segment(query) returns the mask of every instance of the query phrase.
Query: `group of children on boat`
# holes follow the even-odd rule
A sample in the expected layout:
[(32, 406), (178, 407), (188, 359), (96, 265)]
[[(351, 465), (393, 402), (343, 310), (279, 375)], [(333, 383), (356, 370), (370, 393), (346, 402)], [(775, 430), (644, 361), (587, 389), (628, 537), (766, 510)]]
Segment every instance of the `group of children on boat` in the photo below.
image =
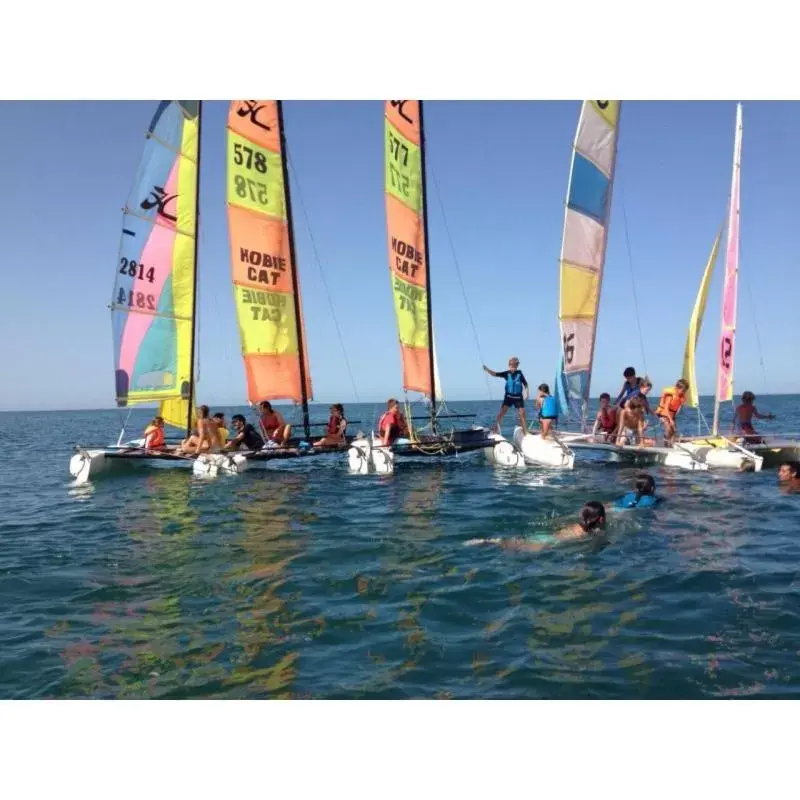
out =
[[(273, 408), (269, 401), (262, 401), (259, 406), (259, 431), (240, 414), (233, 415), (231, 420), (234, 430), (233, 437), (226, 426), (224, 412), (217, 412), (212, 415), (208, 406), (202, 405), (197, 408), (196, 426), (192, 434), (183, 440), (172, 452), (188, 455), (206, 452), (222, 452), (243, 449), (250, 451), (258, 451), (266, 448), (285, 447), (289, 445), (292, 429), (291, 425), (287, 424), (280, 412)], [(347, 422), (342, 404), (332, 404), (325, 435), (308, 447), (337, 447), (345, 445)], [(165, 444), (164, 419), (157, 415), (145, 429), (144, 450), (168, 451), (172, 449)]]
[[(671, 447), (678, 435), (676, 419), (687, 398), (690, 383), (682, 377), (674, 385), (664, 389), (654, 412), (647, 397), (653, 385), (648, 377), (638, 377), (634, 367), (628, 367), (623, 371), (624, 383), (613, 404), (608, 393), (601, 394), (592, 432), (594, 436), (617, 445), (654, 446), (656, 439), (646, 436), (650, 415), (655, 415), (664, 428), (664, 444)], [(499, 433), (502, 421), (509, 408), (516, 408), (522, 430), (528, 430), (524, 404), (529, 398), (528, 383), (519, 367), (519, 358), (511, 357), (506, 370), (497, 372), (482, 366), (488, 374), (505, 380), (505, 392), (501, 407), (496, 419), (496, 429)], [(755, 396), (750, 390), (742, 394), (741, 403), (735, 410), (732, 431), (742, 436), (745, 442), (755, 444), (761, 441), (752, 424), (753, 418), (774, 419), (774, 414), (760, 414), (754, 404)], [(543, 383), (538, 386), (538, 394), (534, 402), (538, 415), (542, 438), (546, 439), (558, 421), (558, 405), (547, 384)]]

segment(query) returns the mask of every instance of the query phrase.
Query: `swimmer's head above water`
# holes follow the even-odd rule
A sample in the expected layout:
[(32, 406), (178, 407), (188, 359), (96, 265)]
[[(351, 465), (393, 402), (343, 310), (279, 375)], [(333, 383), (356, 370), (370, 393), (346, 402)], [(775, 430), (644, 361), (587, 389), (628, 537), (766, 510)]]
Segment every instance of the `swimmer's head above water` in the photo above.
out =
[(596, 535), (601, 532), (606, 520), (606, 513), (603, 504), (597, 501), (590, 501), (585, 504), (581, 510), (579, 520), (579, 524), (583, 531), (588, 534)]

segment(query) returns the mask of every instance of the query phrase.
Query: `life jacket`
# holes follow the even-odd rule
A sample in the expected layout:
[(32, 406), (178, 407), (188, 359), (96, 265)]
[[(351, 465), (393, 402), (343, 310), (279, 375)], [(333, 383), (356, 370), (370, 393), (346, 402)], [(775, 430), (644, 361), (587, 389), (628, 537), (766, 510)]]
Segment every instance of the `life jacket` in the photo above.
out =
[(340, 419), (330, 415), (327, 427), (327, 434), (331, 435), (335, 435), (337, 433)]
[(512, 397), (521, 397), (523, 394), (523, 373), (519, 370), (517, 370), (513, 373), (509, 372), (506, 377), (505, 394)]
[(600, 429), (607, 432), (611, 431), (616, 427), (617, 421), (617, 413), (616, 408), (610, 406), (605, 409), (599, 409), (600, 423)]
[(542, 405), (539, 414), (540, 418), (556, 418), (558, 415), (558, 408), (555, 396), (547, 395), (542, 398)]
[(396, 426), (399, 430), (400, 424), (398, 413), (394, 410), (386, 410), (381, 417), (378, 424), (378, 433), (383, 436), (383, 431), (387, 424), (387, 423), (391, 426)]
[(665, 416), (674, 417), (686, 401), (685, 395), (680, 396), (675, 386), (664, 389), (659, 405), (656, 411), (656, 416)]
[(150, 424), (145, 430), (145, 449), (155, 449), (164, 447), (165, 443), (165, 437), (163, 428)]
[(636, 492), (630, 492), (617, 501), (616, 506), (621, 509), (628, 508), (651, 508), (658, 504), (660, 498), (653, 495), (642, 495), (637, 499)]
[(262, 414), (261, 419), (261, 424), (268, 436), (275, 432), (279, 427), (278, 417), (274, 411)]

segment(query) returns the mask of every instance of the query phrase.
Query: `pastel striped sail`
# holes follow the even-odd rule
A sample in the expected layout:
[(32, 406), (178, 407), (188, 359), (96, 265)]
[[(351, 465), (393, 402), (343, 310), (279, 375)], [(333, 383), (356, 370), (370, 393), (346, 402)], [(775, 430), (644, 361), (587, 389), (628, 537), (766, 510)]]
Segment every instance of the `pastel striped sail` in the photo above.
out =
[(161, 401), (160, 413), (168, 424), (189, 429), (192, 425), (194, 338), (198, 168), (199, 161), (200, 105), (199, 101), (162, 101), (158, 106), (146, 134), (147, 139), (134, 184), (125, 204), (120, 248), (111, 308), (115, 359), (116, 401), (118, 407)]
[(579, 416), (585, 425), (595, 345), (598, 311), (606, 251), (621, 105), (620, 101), (587, 100), (583, 101), (573, 148), (567, 196), (560, 262), (560, 294), (559, 315), (562, 349), (560, 369), (556, 382), (556, 396), (561, 414)]

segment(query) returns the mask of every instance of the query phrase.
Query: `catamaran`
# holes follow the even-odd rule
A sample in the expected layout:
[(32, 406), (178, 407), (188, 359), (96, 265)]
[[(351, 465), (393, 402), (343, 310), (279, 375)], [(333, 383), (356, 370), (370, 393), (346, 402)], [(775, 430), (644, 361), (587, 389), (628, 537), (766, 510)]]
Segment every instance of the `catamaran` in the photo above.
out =
[(570, 416), (580, 420), (581, 431), (561, 430), (545, 438), (515, 427), (512, 449), (504, 438), (496, 434), (497, 445), (486, 453), (490, 460), (501, 464), (546, 466), (572, 469), (575, 451), (597, 451), (616, 460), (651, 461), (687, 469), (708, 469), (682, 447), (663, 447), (613, 444), (596, 438), (586, 428), (599, 304), (606, 253), (612, 194), (617, 153), (621, 101), (589, 100), (583, 102), (573, 145), (565, 211), (560, 262), (560, 300), (559, 317), (562, 346), (559, 373), (556, 379), (556, 393), (560, 419)]
[(404, 392), (419, 391), (428, 401), (427, 425), (419, 429), (414, 426), (414, 417), (406, 401), (408, 434), (386, 446), (375, 432), (361, 436), (351, 442), (348, 452), (349, 468), (356, 473), (389, 473), (393, 471), (396, 456), (440, 457), (484, 449), (491, 441), (485, 428), (473, 424), (470, 428), (442, 430), (441, 420), (475, 416), (449, 413), (437, 393), (439, 388), (433, 333), (426, 192), (425, 144), (422, 100), (391, 100), (384, 104), (385, 170), (385, 194), (390, 276), (401, 350)]
[[(116, 405), (121, 408), (158, 401), (165, 424), (191, 432), (195, 417), (197, 258), (199, 213), (202, 101), (178, 101), (160, 101), (147, 131), (145, 147), (134, 184), (124, 207), (121, 239), (111, 306), (115, 361)], [(116, 445), (104, 447), (77, 447), (68, 467), (71, 475), (81, 484), (98, 473), (125, 462), (154, 465), (193, 465), (193, 456), (143, 449), (144, 439), (124, 442), (124, 424)], [(233, 454), (221, 469), (237, 471), (245, 459)]]
[[(713, 467), (741, 469), (750, 463), (755, 471), (760, 471), (764, 463), (775, 467), (781, 460), (798, 458), (798, 442), (771, 437), (770, 443), (760, 436), (762, 443), (752, 444), (746, 436), (738, 442), (719, 433), (720, 405), (733, 400), (733, 373), (737, 307), (739, 260), (740, 178), (742, 139), (742, 106), (740, 102), (737, 107), (732, 178), (728, 212), (726, 264), (722, 293), (722, 309), (718, 355), (718, 366), (712, 431), (709, 436), (698, 435), (681, 440), (681, 445)], [(684, 362), (684, 373), (691, 376), (691, 401), (687, 405), (698, 406), (695, 376), (694, 350), (704, 312), (707, 292), (720, 238), (718, 236), (700, 286), (690, 325)], [(698, 427), (700, 421), (698, 407)]]
[[(272, 460), (301, 457), (339, 451), (341, 447), (310, 447), (309, 401), (313, 398), (301, 299), (285, 139), (282, 102), (278, 100), (236, 100), (230, 103), (227, 124), (227, 202), (233, 290), (247, 384), (248, 401), (252, 407), (264, 400), (290, 400), (301, 406), (303, 437), (292, 437), (284, 447), (270, 446), (258, 451), (240, 452), (248, 466), (265, 465)], [(203, 464), (225, 465), (230, 455), (215, 453), (198, 456), (196, 471)]]

